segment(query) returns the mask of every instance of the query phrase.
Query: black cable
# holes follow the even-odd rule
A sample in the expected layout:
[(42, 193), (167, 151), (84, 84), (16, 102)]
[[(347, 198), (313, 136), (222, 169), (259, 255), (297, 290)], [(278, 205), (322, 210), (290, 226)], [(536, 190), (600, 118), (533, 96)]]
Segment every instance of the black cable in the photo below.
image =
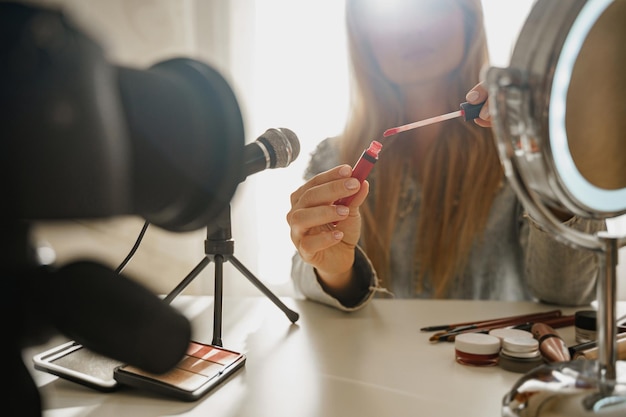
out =
[(150, 223), (146, 220), (138, 236), (134, 245), (126, 257), (116, 269), (115, 272), (116, 274), (120, 274), (125, 267), (132, 258), (137, 250)]

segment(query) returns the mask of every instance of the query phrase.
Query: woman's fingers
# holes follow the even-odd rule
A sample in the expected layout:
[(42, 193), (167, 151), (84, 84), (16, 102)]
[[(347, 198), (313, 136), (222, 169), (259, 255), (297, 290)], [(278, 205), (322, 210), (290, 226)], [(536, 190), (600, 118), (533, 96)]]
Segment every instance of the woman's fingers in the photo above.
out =
[(342, 206), (325, 205), (320, 206), (292, 209), (287, 216), (287, 220), (292, 230), (292, 235), (299, 236), (312, 233), (312, 229), (325, 226), (329, 224), (343, 220), (349, 215), (350, 211), (348, 207)]
[(333, 202), (343, 197), (354, 194), (360, 188), (360, 183), (357, 179), (349, 177), (331, 181), (320, 185), (309, 188), (308, 190), (301, 194), (300, 198), (293, 205), (294, 208), (309, 207), (313, 207), (333, 204)]
[(297, 247), (297, 249), (304, 261), (309, 262), (315, 258), (318, 253), (339, 243), (343, 238), (344, 234), (342, 230), (332, 228), (332, 226), (329, 226), (329, 230), (320, 233), (307, 235), (302, 236)]
[(334, 181), (349, 179), (352, 172), (350, 165), (341, 165), (332, 169), (319, 174), (313, 177), (291, 194), (291, 205), (296, 206), (301, 200), (304, 195), (314, 188), (323, 186)]

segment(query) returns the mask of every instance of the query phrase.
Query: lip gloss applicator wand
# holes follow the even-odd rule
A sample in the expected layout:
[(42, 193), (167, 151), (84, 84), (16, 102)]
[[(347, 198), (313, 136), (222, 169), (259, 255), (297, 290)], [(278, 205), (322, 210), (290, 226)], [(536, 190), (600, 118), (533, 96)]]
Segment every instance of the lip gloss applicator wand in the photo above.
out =
[[(467, 121), (476, 119), (479, 115), (484, 103), (472, 104), (465, 102), (460, 104), (460, 110), (446, 114), (388, 129), (383, 133), (383, 137), (387, 137), (402, 132), (459, 117), (463, 117)], [(374, 139), (364, 152), (353, 167), (352, 177), (358, 179), (362, 184), (367, 177), (378, 159), (378, 155), (382, 148), (382, 144)], [(354, 195), (334, 201), (334, 204), (338, 204), (348, 206), (354, 197)], [(336, 225), (335, 221), (332, 225)]]
[(386, 137), (406, 131), (451, 119), (460, 117), (464, 117), (465, 121), (473, 120), (479, 117), (480, 111), (485, 103), (473, 104), (465, 102), (460, 104), (460, 110), (442, 115), (437, 116), (400, 126), (388, 129), (382, 135)]

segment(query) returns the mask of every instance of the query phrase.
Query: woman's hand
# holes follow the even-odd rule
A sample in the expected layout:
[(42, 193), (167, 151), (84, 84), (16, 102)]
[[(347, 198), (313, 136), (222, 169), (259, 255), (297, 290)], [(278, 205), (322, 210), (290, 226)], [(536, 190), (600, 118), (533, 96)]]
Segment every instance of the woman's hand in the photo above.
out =
[[(470, 90), (466, 95), (466, 100), (471, 104), (476, 104), (484, 101), (485, 103), (482, 108), (478, 118), (474, 119), (475, 123), (482, 127), (492, 127), (491, 117), (489, 111), (489, 106), (488, 93), (483, 83), (479, 83)], [(555, 217), (562, 222), (566, 222), (574, 216), (573, 213), (553, 208), (550, 208)]]
[[(339, 292), (348, 287), (351, 281), (356, 245), (360, 237), (361, 229), (361, 220), (358, 208), (364, 201), (369, 191), (369, 185), (366, 180), (362, 185), (356, 178), (351, 178), (352, 170), (349, 165), (341, 165), (315, 176), (291, 194), (291, 208), (286, 217), (290, 230), (291, 239), (303, 260), (315, 268), (319, 277), (328, 288)], [(334, 204), (339, 198), (355, 195), (349, 207)]]
[(466, 95), (466, 101), (471, 104), (478, 104), (484, 102), (484, 104), (481, 110), (478, 118), (474, 119), (475, 123), (482, 127), (492, 127), (490, 112), (489, 111), (489, 102), (487, 89), (484, 87), (483, 83), (479, 83), (470, 90)]

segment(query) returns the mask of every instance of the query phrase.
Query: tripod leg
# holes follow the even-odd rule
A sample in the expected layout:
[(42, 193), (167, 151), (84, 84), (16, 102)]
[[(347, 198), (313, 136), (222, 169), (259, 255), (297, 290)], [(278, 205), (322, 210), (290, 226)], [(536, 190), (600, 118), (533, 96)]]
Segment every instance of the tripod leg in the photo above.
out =
[(184, 290), (206, 266), (210, 263), (210, 259), (206, 256), (169, 294), (163, 299), (166, 304), (170, 304), (172, 300)]
[(298, 313), (290, 309), (274, 294), (256, 277), (240, 262), (232, 255), (228, 258), (238, 270), (254, 285), (269, 298), (276, 305), (283, 311), (292, 323), (295, 323), (299, 317)]
[(223, 347), (221, 336), (222, 312), (223, 286), (223, 269), (224, 257), (221, 255), (215, 255), (214, 259), (215, 267), (214, 296), (214, 309), (213, 332), (212, 345)]

